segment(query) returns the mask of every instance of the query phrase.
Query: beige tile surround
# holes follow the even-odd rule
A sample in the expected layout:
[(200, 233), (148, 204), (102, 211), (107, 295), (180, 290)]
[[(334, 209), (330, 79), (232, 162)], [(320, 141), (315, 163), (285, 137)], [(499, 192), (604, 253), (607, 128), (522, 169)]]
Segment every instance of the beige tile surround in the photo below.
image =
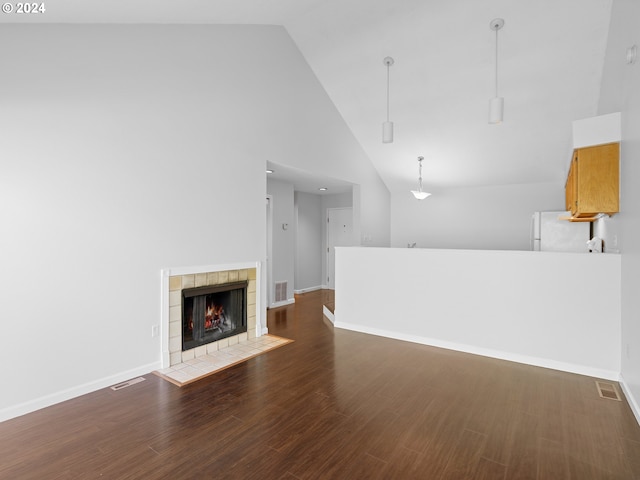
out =
[(183, 386), (242, 362), (292, 342), (292, 340), (272, 335), (265, 335), (247, 340), (230, 346), (164, 369), (158, 370), (153, 373), (178, 386)]
[[(256, 269), (252, 268), (169, 276), (169, 344), (170, 366), (182, 364), (194, 359), (226, 348), (256, 338)], [(183, 352), (182, 347), (182, 321), (181, 289), (217, 285), (248, 280), (247, 293), (247, 332), (194, 348)]]

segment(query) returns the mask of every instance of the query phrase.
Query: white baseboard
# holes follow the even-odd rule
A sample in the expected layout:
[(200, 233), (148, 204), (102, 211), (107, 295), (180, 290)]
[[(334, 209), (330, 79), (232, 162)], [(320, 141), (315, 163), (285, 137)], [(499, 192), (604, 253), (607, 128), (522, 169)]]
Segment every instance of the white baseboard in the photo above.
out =
[(294, 294), (302, 294), (306, 293), (323, 289), (323, 286), (313, 286), (315, 287), (303, 288), (305, 289), (294, 290)]
[(379, 336), (421, 344), (478, 355), (546, 368), (615, 381), (619, 381), (620, 373), (615, 371), (606, 370), (547, 359), (534, 357), (473, 346), (474, 345), (461, 344), (430, 338), (404, 334), (385, 330), (371, 328), (343, 322), (335, 322), (335, 327)]
[(640, 425), (640, 405), (637, 399), (635, 398), (627, 384), (622, 374), (620, 374), (620, 378), (619, 382), (630, 407), (639, 425)]
[(295, 303), (295, 298), (291, 298), (284, 301), (276, 302), (275, 302), (268, 307), (269, 308), (276, 308), (293, 304)]
[(161, 368), (161, 362), (160, 361), (146, 365), (74, 387), (26, 402), (0, 410), (0, 422), (36, 411), (70, 399), (84, 395), (142, 375), (146, 375), (153, 371)]
[(326, 318), (333, 324), (335, 325), (335, 317), (333, 313), (325, 306), (323, 304), (323, 313)]

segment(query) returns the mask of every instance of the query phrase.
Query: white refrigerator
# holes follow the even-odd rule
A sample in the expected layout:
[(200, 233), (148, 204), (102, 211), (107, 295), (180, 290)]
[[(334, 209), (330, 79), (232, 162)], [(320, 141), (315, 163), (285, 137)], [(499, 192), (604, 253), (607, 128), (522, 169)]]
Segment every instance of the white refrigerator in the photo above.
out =
[(559, 217), (569, 217), (571, 212), (554, 211), (556, 212), (535, 212), (532, 217), (531, 224), (531, 249), (537, 251), (578, 252), (589, 252), (587, 243), (590, 239), (590, 222), (571, 222), (567, 220), (560, 220)]

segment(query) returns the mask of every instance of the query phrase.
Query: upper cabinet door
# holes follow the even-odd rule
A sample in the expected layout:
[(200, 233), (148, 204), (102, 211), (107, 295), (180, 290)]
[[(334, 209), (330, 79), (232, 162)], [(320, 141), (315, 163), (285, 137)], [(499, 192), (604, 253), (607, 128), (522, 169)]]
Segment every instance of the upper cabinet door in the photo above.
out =
[(613, 214), (619, 212), (619, 143), (607, 144), (575, 149), (566, 185), (566, 204), (567, 210), (571, 211), (573, 219), (594, 217), (600, 213)]

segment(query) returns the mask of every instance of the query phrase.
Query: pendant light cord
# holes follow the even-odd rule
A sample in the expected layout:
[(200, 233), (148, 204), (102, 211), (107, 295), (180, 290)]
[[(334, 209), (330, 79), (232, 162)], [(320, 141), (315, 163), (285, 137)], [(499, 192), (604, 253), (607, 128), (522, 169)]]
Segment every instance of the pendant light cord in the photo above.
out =
[(383, 59), (383, 63), (387, 68), (387, 74), (386, 107), (386, 120), (383, 124), (382, 135), (382, 142), (387, 144), (389, 143), (393, 143), (393, 122), (390, 121), (390, 68), (394, 63), (394, 59), (388, 56)]
[(389, 97), (390, 85), (389, 87), (390, 81), (390, 77), (389, 70), (390, 66), (388, 62), (387, 64), (387, 122), (389, 122), (389, 107), (390, 103), (389, 101)]
[(495, 31), (496, 36), (495, 47), (495, 96), (497, 99), (498, 95), (498, 28), (496, 28)]

